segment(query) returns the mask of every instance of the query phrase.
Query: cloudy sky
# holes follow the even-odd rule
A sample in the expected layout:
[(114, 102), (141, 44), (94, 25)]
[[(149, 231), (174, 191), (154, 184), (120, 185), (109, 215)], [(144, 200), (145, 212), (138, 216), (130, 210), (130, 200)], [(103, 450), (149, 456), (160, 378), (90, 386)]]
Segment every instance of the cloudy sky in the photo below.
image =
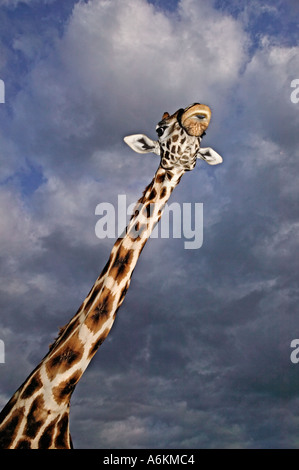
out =
[(203, 204), (203, 245), (198, 249), (185, 249), (184, 238), (150, 238), (138, 263), (127, 296), (111, 332), (80, 381), (72, 397), (70, 425), (75, 448), (299, 448), (299, 364), (291, 362), (291, 340), (299, 338), (299, 212), (299, 94), (291, 85), (299, 76), (298, 16), (299, 8), (297, 0), (209, 0), (63, 0), (0, 0), (0, 78), (5, 85), (5, 103), (0, 103), (0, 306), (0, 338), (5, 346), (5, 362), (0, 364), (0, 404), (1, 408), (46, 353), (60, 326), (64, 325), (77, 310), (109, 257), (114, 239), (96, 237), (96, 207), (105, 201), (117, 207), (118, 195), (125, 195), (128, 205), (137, 200), (160, 164), (157, 156), (136, 154), (122, 142), (125, 135), (142, 132), (155, 139), (155, 127), (164, 111), (173, 112), (196, 101), (212, 107), (212, 122), (202, 144), (215, 148), (223, 157), (223, 164), (213, 168), (202, 163), (183, 177), (169, 202)]

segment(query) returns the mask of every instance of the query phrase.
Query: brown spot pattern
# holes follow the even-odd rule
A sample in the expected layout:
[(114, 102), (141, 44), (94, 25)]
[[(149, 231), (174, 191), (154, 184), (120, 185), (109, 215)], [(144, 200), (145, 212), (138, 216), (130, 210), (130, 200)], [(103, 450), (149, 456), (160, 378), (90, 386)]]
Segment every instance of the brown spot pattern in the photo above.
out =
[(36, 397), (31, 406), (27, 416), (26, 425), (24, 431), (25, 436), (31, 439), (34, 439), (43, 424), (45, 417), (46, 409), (45, 411), (45, 405), (43, 397), (40, 395)]
[(5, 449), (9, 448), (16, 437), (21, 423), (24, 415), (24, 408), (19, 408), (15, 411), (14, 411), (9, 419), (2, 428), (0, 432), (0, 448)]
[(122, 246), (120, 246), (117, 252), (113, 263), (110, 272), (110, 274), (114, 280), (117, 280), (119, 284), (123, 278), (127, 275), (130, 270), (131, 260), (132, 262), (133, 256), (133, 250), (131, 249), (127, 249)]
[(149, 204), (145, 204), (143, 210), (143, 214), (146, 218), (150, 218), (152, 216), (151, 203), (147, 203)]
[(100, 297), (99, 303), (94, 307), (92, 311), (88, 316), (85, 323), (88, 328), (95, 333), (101, 329), (105, 321), (109, 318), (113, 305), (113, 301), (114, 297), (110, 290), (106, 287), (104, 287)]
[(31, 378), (27, 384), (26, 384), (24, 389), (21, 395), (20, 396), (21, 399), (25, 399), (30, 397), (38, 390), (42, 387), (42, 384), (39, 372), (36, 372)]
[(54, 432), (58, 417), (56, 417), (45, 429), (42, 434), (38, 442), (38, 448), (41, 449), (49, 449), (51, 446), (53, 442)]
[(80, 369), (74, 373), (71, 377), (64, 381), (59, 384), (58, 386), (54, 387), (52, 391), (55, 401), (60, 405), (69, 401), (72, 394), (75, 388), (75, 387), (83, 373)]
[(156, 180), (158, 184), (159, 184), (164, 182), (165, 178), (165, 171), (162, 172), (158, 174), (157, 173)]
[(18, 393), (17, 391), (5, 406), (2, 410), (0, 414), (0, 423), (2, 423), (9, 414), (17, 402)]
[(167, 191), (165, 187), (164, 186), (161, 190), (160, 194), (160, 198), (163, 199), (166, 195)]
[(108, 335), (110, 330), (109, 328), (106, 328), (98, 340), (93, 343), (89, 353), (88, 358), (91, 359), (97, 351)]
[(15, 447), (15, 449), (31, 449), (31, 444), (29, 440), (25, 439), (23, 439), (23, 438), (19, 440)]
[(66, 341), (65, 344), (60, 347), (56, 353), (49, 357), (49, 359), (46, 363), (46, 371), (50, 381), (60, 373), (64, 373), (71, 367), (75, 364), (79, 362), (82, 357), (83, 353), (83, 345), (81, 341), (78, 336), (78, 331)]
[(151, 200), (155, 198), (157, 194), (156, 190), (154, 189), (156, 188), (153, 188), (150, 193), (148, 199)]
[[(94, 286), (94, 287), (90, 296), (86, 304), (85, 309), (87, 311), (91, 308), (95, 300), (99, 293), (100, 289), (99, 290), (98, 286)], [(108, 262), (106, 266), (107, 266), (109, 262)]]
[(57, 425), (57, 435), (55, 439), (55, 447), (58, 449), (63, 449), (70, 448), (70, 443), (69, 445), (70, 439), (69, 433), (68, 418), (68, 413), (65, 413), (60, 420)]

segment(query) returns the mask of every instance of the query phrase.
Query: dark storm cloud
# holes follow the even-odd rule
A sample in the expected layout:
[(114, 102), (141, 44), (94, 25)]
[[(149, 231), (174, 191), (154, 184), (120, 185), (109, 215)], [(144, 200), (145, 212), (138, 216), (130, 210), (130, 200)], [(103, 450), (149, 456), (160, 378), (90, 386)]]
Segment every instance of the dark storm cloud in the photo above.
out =
[[(95, 207), (102, 202), (116, 203), (118, 194), (126, 194), (129, 203), (136, 201), (158, 167), (158, 157), (133, 154), (121, 141), (125, 134), (143, 132), (155, 139), (155, 126), (165, 110), (171, 112), (194, 101), (208, 102), (213, 110), (212, 124), (202, 145), (215, 147), (225, 162), (215, 169), (202, 163), (192, 172), (185, 175), (169, 202), (203, 203), (204, 215), (203, 246), (198, 250), (185, 250), (183, 239), (149, 239), (135, 270), (131, 286), (111, 332), (78, 385), (72, 400), (71, 427), (75, 447), (143, 447), (190, 448), (299, 447), (293, 433), (298, 409), (296, 391), (298, 384), (296, 364), (290, 362), (290, 341), (299, 335), (296, 313), (298, 302), (298, 153), (298, 109), (290, 99), (290, 81), (296, 77), (298, 48), (263, 37), (254, 51), (249, 49), (250, 35), (248, 15), (232, 17), (201, 1), (183, 0), (175, 15), (156, 9), (142, 0), (116, 1), (118, 7), (100, 0), (77, 4), (54, 45), (49, 40), (50, 26), (30, 43), (24, 32), (18, 35), (18, 50), (28, 65), (26, 77), (5, 116), (1, 148), (5, 185), (1, 185), (1, 308), (1, 336), (6, 346), (6, 363), (1, 366), (1, 401), (3, 405), (46, 352), (58, 329), (75, 313), (108, 258), (114, 240), (98, 240), (95, 234)], [(27, 53), (37, 51), (37, 40), (48, 53), (30, 62)], [(256, 14), (261, 13), (265, 5), (256, 4)]]

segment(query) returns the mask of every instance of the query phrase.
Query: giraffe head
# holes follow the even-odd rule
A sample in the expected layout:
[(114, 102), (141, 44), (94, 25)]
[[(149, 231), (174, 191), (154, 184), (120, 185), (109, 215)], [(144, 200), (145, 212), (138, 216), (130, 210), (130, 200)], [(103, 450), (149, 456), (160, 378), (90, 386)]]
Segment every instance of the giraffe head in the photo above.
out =
[(209, 125), (211, 117), (211, 111), (209, 107), (203, 104), (195, 103), (184, 109), (180, 109), (170, 116), (166, 111), (155, 128), (158, 136), (157, 142), (142, 134), (131, 135), (124, 138), (124, 141), (135, 151), (139, 153), (147, 153), (151, 152), (155, 153), (161, 157), (161, 166), (166, 169), (170, 169), (177, 168), (185, 170), (192, 170), (195, 166), (197, 157), (204, 160), (211, 165), (215, 165), (222, 162), (222, 157), (211, 148), (200, 148), (201, 139)]

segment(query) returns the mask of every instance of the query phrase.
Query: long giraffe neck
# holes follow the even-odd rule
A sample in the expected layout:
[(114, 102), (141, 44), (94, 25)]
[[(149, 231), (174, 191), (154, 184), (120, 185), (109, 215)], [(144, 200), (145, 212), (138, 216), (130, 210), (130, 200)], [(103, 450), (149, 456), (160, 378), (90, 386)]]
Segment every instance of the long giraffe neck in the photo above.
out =
[(124, 235), (115, 242), (108, 261), (102, 272), (76, 314), (63, 329), (45, 357), (24, 383), (16, 392), (0, 414), (0, 448), (72, 448), (69, 430), (69, 412), (71, 395), (86, 368), (111, 329), (118, 310), (124, 299), (129, 286), (133, 272), (141, 252), (155, 225), (160, 220), (166, 202), (185, 171), (184, 169), (167, 170), (159, 166), (154, 178), (145, 190), (136, 207)]
[(0, 448), (71, 448), (72, 444), (69, 429), (69, 412), (71, 396), (79, 380), (99, 347), (107, 336), (113, 324), (117, 312), (124, 299), (130, 283), (131, 277), (141, 252), (155, 225), (161, 218), (165, 204), (185, 171), (191, 170), (195, 167), (196, 159), (200, 158), (212, 165), (221, 163), (223, 158), (212, 149), (200, 147), (201, 138), (210, 123), (211, 109), (205, 105), (196, 103), (171, 115), (164, 113), (156, 128), (159, 138), (156, 142), (142, 133), (126, 137), (124, 141), (138, 153), (155, 153), (160, 155), (161, 162), (153, 180), (147, 187), (138, 203), (124, 235), (117, 240), (112, 249), (108, 262), (86, 298), (76, 314), (62, 330), (46, 356), (16, 392), (0, 414)]

